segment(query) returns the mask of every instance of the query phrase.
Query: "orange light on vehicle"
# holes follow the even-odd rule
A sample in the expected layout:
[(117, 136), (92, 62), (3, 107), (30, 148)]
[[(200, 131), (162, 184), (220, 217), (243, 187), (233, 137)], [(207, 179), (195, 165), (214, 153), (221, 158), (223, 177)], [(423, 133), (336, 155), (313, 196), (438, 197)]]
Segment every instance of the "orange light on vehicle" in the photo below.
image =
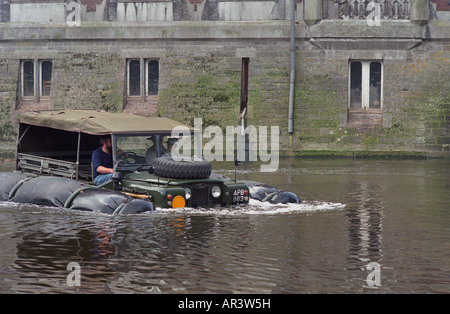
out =
[(185, 199), (180, 195), (177, 196), (176, 195), (172, 202), (172, 208), (178, 208), (185, 207)]

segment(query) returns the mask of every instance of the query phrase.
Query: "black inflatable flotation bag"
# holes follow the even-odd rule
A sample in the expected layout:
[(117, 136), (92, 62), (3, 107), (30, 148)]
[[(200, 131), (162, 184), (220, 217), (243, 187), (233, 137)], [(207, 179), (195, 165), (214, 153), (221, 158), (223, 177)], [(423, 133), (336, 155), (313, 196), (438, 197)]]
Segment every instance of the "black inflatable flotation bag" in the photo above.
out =
[(279, 191), (271, 196), (268, 200), (269, 203), (274, 204), (285, 204), (290, 203), (299, 204), (300, 200), (297, 195), (291, 192), (281, 191)]
[(94, 188), (90, 188), (86, 189), (83, 189), (71, 196), (74, 198), (69, 200), (71, 204), (66, 204), (66, 207), (77, 210), (89, 211), (99, 213), (118, 215), (137, 214), (149, 211), (153, 211), (154, 209), (153, 203), (148, 201), (137, 199), (133, 199), (125, 194), (116, 191)]
[(115, 214), (122, 215), (133, 214), (137, 214), (150, 211), (154, 211), (155, 210), (152, 202), (147, 201), (138, 199), (133, 199), (124, 205), (121, 209), (117, 210)]
[(0, 173), (0, 201), (10, 201), (20, 203), (26, 203), (46, 206), (70, 208), (76, 210), (89, 211), (99, 213), (124, 215), (141, 213), (154, 210), (153, 202), (137, 199), (133, 199), (125, 194), (115, 191), (103, 189), (83, 184), (67, 178), (49, 177), (42, 176), (35, 178), (30, 178), (25, 175), (14, 172)]
[(278, 191), (277, 189), (266, 185), (250, 185), (249, 188), (250, 197), (257, 200), (262, 201), (264, 201), (268, 195), (275, 193), (279, 192)]
[(42, 176), (42, 177), (33, 178), (23, 183), (10, 200), (10, 201), (20, 203), (29, 203), (38, 205), (49, 206), (63, 207), (67, 199), (76, 191), (84, 186), (84, 185), (76, 181), (66, 178), (46, 177)]
[(279, 190), (273, 187), (259, 182), (251, 181), (243, 181), (249, 188), (250, 197), (259, 201), (264, 202), (268, 202), (272, 204), (283, 204), (292, 203), (299, 204), (301, 201), (295, 193)]
[(11, 191), (19, 182), (28, 178), (27, 176), (18, 172), (3, 172), (5, 173), (0, 173), (0, 201), (5, 201), (9, 200), (9, 195)]
[(101, 189), (97, 188), (81, 190), (70, 203), (65, 206), (75, 210), (89, 211), (98, 213), (113, 214), (116, 209), (120, 206), (126, 202), (132, 199), (126, 195), (122, 193), (110, 190)]

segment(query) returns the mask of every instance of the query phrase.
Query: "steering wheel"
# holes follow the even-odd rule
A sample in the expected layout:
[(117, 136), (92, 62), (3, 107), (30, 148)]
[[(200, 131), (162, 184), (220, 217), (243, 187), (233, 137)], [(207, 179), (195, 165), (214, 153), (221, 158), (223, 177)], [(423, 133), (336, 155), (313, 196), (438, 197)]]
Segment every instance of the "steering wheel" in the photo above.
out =
[(131, 151), (122, 151), (120, 155), (119, 153), (119, 159), (121, 159), (124, 163), (129, 164), (135, 164), (136, 162), (137, 157), (136, 153), (135, 153)]

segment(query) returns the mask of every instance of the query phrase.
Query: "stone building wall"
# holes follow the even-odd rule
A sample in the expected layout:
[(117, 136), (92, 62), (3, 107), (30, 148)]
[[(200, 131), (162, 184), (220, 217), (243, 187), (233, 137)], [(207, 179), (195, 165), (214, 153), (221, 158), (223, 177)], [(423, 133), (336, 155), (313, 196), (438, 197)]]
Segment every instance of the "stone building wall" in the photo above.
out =
[[(319, 6), (309, 9), (314, 0), (298, 1), (296, 13), (294, 127), (293, 133), (288, 135), (288, 118), (290, 59), (289, 1), (258, 1), (262, 12), (252, 17), (244, 11), (231, 8), (231, 4), (225, 1), (197, 2), (197, 13), (203, 3), (202, 21), (196, 21), (194, 2), (160, 1), (146, 1), (147, 13), (143, 16), (143, 6), (134, 6), (135, 22), (132, 14), (120, 11), (132, 1), (105, 1), (101, 16), (93, 14), (102, 9), (98, 5), (95, 12), (81, 11), (81, 25), (70, 26), (65, 22), (0, 22), (0, 152), (14, 152), (16, 120), (22, 111), (56, 108), (93, 108), (111, 111), (123, 111), (146, 115), (161, 115), (191, 124), (195, 118), (203, 118), (204, 125), (235, 126), (239, 123), (242, 59), (249, 58), (249, 74), (247, 124), (255, 126), (279, 126), (282, 155), (356, 155), (449, 156), (450, 88), (450, 22), (434, 18), (432, 8), (426, 0), (420, 12), (411, 7), (410, 16), (401, 20), (385, 15), (380, 26), (368, 26), (366, 16), (340, 16), (334, 1), (321, 1)], [(373, 61), (382, 63), (382, 108), (367, 111), (349, 108), (351, 78), (350, 63), (354, 61), (368, 62)], [(158, 95), (130, 99), (127, 95), (127, 61), (152, 59), (159, 62)], [(23, 100), (21, 96), (21, 65), (24, 60), (31, 60), (38, 66), (42, 60), (52, 60), (52, 72), (50, 96)], [(43, 4), (64, 5), (67, 1), (42, 1)], [(150, 10), (154, 15), (150, 18), (149, 7), (157, 4), (166, 9)], [(237, 1), (234, 5), (244, 8), (247, 4)], [(19, 17), (12, 15), (10, 6), (10, 21)], [(2, 12), (7, 12), (2, 0)], [(21, 2), (11, 0), (10, 5)]]

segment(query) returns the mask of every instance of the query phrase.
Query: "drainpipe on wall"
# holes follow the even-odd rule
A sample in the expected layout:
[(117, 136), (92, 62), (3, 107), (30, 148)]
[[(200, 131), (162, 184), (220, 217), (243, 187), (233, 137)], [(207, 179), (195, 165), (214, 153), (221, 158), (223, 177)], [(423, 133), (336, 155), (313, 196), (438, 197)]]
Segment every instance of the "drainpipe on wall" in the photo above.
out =
[(293, 126), (293, 118), (294, 102), (295, 80), (295, 3), (296, 0), (291, 0), (290, 17), (290, 62), (291, 66), (290, 73), (290, 84), (289, 107), (289, 115), (288, 126), (289, 140), (290, 146), (292, 142)]

